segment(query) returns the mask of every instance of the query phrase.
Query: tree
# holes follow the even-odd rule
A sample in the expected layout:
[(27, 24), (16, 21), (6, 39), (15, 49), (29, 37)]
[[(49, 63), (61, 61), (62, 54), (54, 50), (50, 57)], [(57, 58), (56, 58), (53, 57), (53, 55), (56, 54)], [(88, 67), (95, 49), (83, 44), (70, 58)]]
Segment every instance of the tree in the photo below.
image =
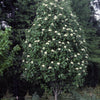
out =
[(24, 71), (23, 72), (23, 77), (31, 81), (35, 80), (37, 82), (35, 83), (40, 82), (45, 86), (41, 81), (41, 80), (46, 83), (49, 84), (50, 87), (53, 91), (55, 96), (55, 100), (57, 100), (57, 96), (58, 96), (60, 92), (66, 88), (73, 88), (77, 87), (82, 86), (82, 85), (84, 81), (84, 76), (86, 75), (87, 61), (88, 56), (86, 52), (87, 50), (85, 40), (82, 33), (84, 33), (83, 29), (82, 29), (77, 21), (77, 17), (72, 13), (72, 10), (70, 6), (70, 0), (65, 1), (65, 0), (59, 2), (56, 0), (44, 0), (43, 2), (38, 9), (36, 13), (37, 14), (32, 27), (27, 31), (26, 32), (26, 40), (23, 44), (23, 50), (24, 48), (23, 57), (23, 61), (22, 59)]
[(6, 75), (7, 79), (11, 79), (10, 82), (14, 83), (12, 84), (11, 84), (13, 88), (13, 92), (14, 96), (18, 96), (19, 93), (18, 86), (19, 88), (18, 84), (20, 81), (20, 75), (22, 71), (21, 68), (22, 51), (21, 40), (26, 38), (24, 33), (25, 29), (29, 28), (32, 24), (31, 22), (33, 22), (35, 15), (36, 11), (36, 7), (37, 1), (40, 1), (38, 0), (23, 0), (25, 1), (21, 0), (1, 0), (0, 3), (0, 22), (3, 22), (1, 21), (8, 23), (8, 25), (12, 27), (12, 30), (10, 38), (12, 42), (12, 44), (10, 46), (10, 50), (13, 50), (14, 51), (12, 64), (9, 68), (5, 70), (4, 75)]
[(12, 65), (12, 51), (10, 51), (10, 46), (12, 43), (9, 39), (9, 38), (11, 34), (11, 29), (10, 28), (6, 28), (5, 31), (0, 30), (0, 76), (2, 74), (5, 69)]
[[(88, 76), (86, 82), (88, 85), (95, 86), (97, 84), (97, 80), (99, 80), (100, 79), (99, 76), (100, 69), (99, 67), (100, 63), (99, 65), (100, 61), (100, 54), (99, 41), (100, 43), (99, 39), (100, 41), (99, 37), (100, 39), (98, 32), (99, 34), (98, 29), (99, 29), (98, 25), (99, 27), (98, 23), (95, 18), (95, 10), (96, 10), (97, 11), (99, 4), (100, 3), (93, 3), (95, 1), (91, 0), (71, 0), (72, 2), (71, 4), (74, 12), (75, 12), (78, 17), (78, 20), (81, 25), (81, 27), (82, 25), (85, 31), (84, 35), (85, 35), (87, 43), (88, 43), (89, 60), (88, 69)], [(93, 8), (93, 6), (97, 7), (96, 9)], [(92, 3), (92, 6), (91, 4)]]

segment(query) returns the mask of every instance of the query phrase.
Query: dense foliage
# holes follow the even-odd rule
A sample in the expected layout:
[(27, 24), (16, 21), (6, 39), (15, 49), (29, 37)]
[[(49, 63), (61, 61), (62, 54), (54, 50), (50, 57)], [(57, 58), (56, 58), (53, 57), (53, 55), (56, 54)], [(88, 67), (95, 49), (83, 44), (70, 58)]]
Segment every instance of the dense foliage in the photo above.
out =
[(1, 31), (0, 29), (0, 76), (2, 74), (3, 70), (12, 65), (12, 58), (13, 60), (12, 55), (12, 51), (10, 51), (11, 40), (10, 42), (9, 38), (11, 34), (11, 29), (10, 28), (6, 28), (5, 31)]

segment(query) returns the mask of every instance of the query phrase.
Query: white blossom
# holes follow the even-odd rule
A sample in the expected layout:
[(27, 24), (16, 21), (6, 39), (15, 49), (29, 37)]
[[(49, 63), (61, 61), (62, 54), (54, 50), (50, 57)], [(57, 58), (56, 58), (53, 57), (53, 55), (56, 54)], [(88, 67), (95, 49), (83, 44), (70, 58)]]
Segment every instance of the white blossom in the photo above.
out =
[(42, 65), (42, 67), (45, 67), (45, 65)]
[(31, 64), (33, 64), (33, 61), (31, 61)]
[(25, 68), (25, 72), (27, 69), (28, 68)]
[(43, 32), (45, 29), (42, 29)]
[(43, 3), (43, 5), (47, 7), (48, 5)]
[(79, 68), (76, 68), (74, 69), (79, 70)]
[(51, 1), (50, 4), (50, 5), (54, 5)]
[(22, 62), (25, 62), (25, 60), (22, 60)]
[(28, 63), (28, 61), (25, 62)]
[(25, 42), (26, 43), (28, 43), (27, 39)]
[(78, 73), (79, 77), (81, 74), (82, 73)]
[(73, 36), (73, 34), (70, 34), (70, 36)]
[(72, 52), (70, 51), (72, 50), (68, 49), (69, 52)]
[(36, 40), (33, 42), (37, 43), (41, 41), (40, 40)]
[(45, 47), (44, 47), (41, 49), (45, 50)]
[(77, 55), (74, 55), (74, 57), (77, 57)]
[(68, 34), (64, 34), (65, 37), (69, 35)]
[(57, 7), (55, 4), (54, 7)]
[(48, 20), (48, 18), (46, 16), (44, 20)]
[(77, 53), (78, 57), (80, 54), (81, 53)]
[(48, 14), (48, 16), (51, 16), (51, 14)]
[(55, 62), (51, 61), (52, 64)]
[(88, 56), (85, 56), (85, 58), (88, 58)]
[(32, 25), (35, 26), (35, 24)]
[(38, 24), (38, 26), (41, 26), (41, 24)]
[(61, 12), (59, 15), (60, 16), (62, 16)]
[(75, 64), (72, 62), (71, 60), (71, 64)]
[(84, 61), (81, 62), (84, 63)]
[(79, 30), (82, 30), (80, 27)]
[(54, 0), (57, 2), (58, 2), (58, 0)]
[(78, 68), (81, 69), (82, 69), (82, 67)]
[(59, 32), (57, 35), (61, 35)]
[(68, 21), (68, 19), (65, 19), (65, 21)]
[(44, 53), (46, 56), (47, 52), (47, 51), (45, 51)]
[(48, 42), (45, 44), (49, 45), (49, 42)]
[(51, 39), (54, 41), (55, 39), (56, 38)]
[(51, 65), (50, 67), (49, 65), (48, 69), (52, 69)]
[(80, 65), (79, 61), (77, 64)]
[(66, 58), (67, 61), (70, 59)]
[(67, 41), (67, 44), (69, 44), (69, 41)]
[(57, 31), (54, 32), (57, 33)]
[(58, 18), (55, 14), (54, 19), (55, 20)]
[(77, 30), (74, 31), (77, 32)]
[(60, 62), (57, 62), (57, 65), (60, 65)]
[(61, 50), (61, 48), (58, 48), (58, 50)]
[(29, 43), (29, 47), (32, 47), (31, 43), (30, 45)]
[(50, 28), (48, 31), (52, 31)]
[(66, 46), (63, 47), (66, 48)]
[(84, 38), (83, 42), (86, 42)]
[(54, 52), (53, 48), (51, 51), (52, 52)]
[(30, 55), (27, 55), (27, 57), (30, 57)]
[(84, 66), (84, 64), (80, 64), (83, 66)]
[(63, 27), (63, 30), (67, 28)]
[(49, 39), (48, 42), (51, 42)]
[(65, 9), (62, 7), (60, 7), (60, 9)]
[(62, 41), (58, 41), (59, 45), (61, 42)]
[(65, 44), (63, 41), (62, 44)]
[(52, 26), (54, 26), (54, 23), (51, 23)]
[(83, 48), (80, 50), (85, 51), (85, 49)]
[(29, 33), (31, 30), (28, 30)]

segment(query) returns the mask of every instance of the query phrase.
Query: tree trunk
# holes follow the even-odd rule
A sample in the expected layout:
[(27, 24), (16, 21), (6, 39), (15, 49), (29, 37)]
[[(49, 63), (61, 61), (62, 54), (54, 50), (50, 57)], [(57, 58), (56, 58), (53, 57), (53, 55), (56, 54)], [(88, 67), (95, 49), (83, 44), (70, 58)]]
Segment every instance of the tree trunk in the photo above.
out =
[(56, 90), (54, 94), (55, 98), (55, 100), (58, 100), (57, 96), (58, 98), (58, 91)]

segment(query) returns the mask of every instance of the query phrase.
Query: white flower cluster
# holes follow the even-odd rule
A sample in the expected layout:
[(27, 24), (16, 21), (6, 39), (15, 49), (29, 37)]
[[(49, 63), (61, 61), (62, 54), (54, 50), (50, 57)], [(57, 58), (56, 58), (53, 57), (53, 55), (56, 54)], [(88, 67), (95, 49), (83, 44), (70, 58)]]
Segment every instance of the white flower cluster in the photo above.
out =
[(22, 60), (22, 62), (25, 62), (25, 60)]
[(43, 67), (45, 67), (44, 63), (42, 66)]
[(46, 7), (49, 5), (44, 3), (42, 4)]
[(54, 19), (55, 20), (58, 18), (55, 14)]
[(49, 28), (48, 31), (51, 32), (53, 30)]
[(50, 5), (54, 5), (54, 3), (50, 2)]
[(47, 21), (48, 19), (48, 17), (46, 17), (43, 19)]
[(31, 61), (31, 64), (33, 64), (33, 61)]
[(51, 23), (51, 26), (54, 26), (54, 23)]
[(48, 69), (52, 69), (51, 65), (50, 67), (49, 65)]
[(55, 50), (53, 49), (51, 49), (51, 52), (55, 52)]
[(58, 0), (55, 0), (55, 2), (58, 2)]
[(81, 51), (85, 51), (84, 47), (83, 49), (82, 47)]
[(38, 24), (38, 26), (41, 26), (41, 24)]
[(46, 30), (44, 29), (42, 29), (42, 32)]
[(30, 45), (29, 43), (28, 47), (32, 47), (31, 43)]
[(69, 35), (67, 33), (63, 35), (66, 37)]
[(37, 43), (41, 41), (40, 40), (36, 40), (33, 42)]
[(49, 45), (51, 41), (49, 39), (46, 43), (46, 45)]
[(30, 55), (27, 55), (27, 57), (30, 57)]
[(60, 65), (60, 62), (57, 62), (57, 65)]

